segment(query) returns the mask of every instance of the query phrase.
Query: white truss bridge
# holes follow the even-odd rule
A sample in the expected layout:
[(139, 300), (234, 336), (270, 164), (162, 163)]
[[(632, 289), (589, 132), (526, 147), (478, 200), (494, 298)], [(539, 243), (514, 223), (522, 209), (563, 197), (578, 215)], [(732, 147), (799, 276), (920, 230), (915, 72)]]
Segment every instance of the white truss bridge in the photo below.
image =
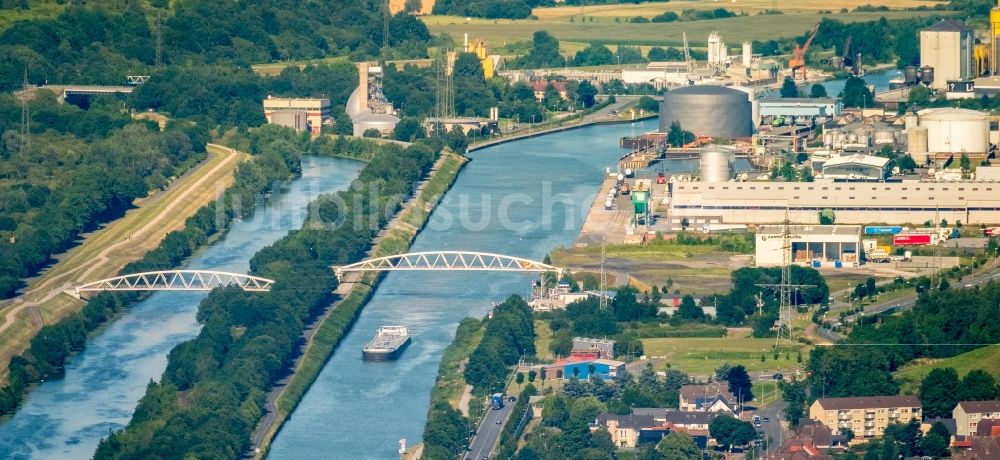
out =
[(430, 251), (401, 254), (370, 259), (339, 267), (334, 267), (338, 280), (342, 280), (345, 272), (411, 271), (488, 271), (511, 272), (556, 272), (560, 277), (565, 270), (545, 263), (528, 259), (492, 253), (461, 251)]
[(163, 271), (148, 272), (124, 275), (83, 284), (75, 288), (75, 295), (79, 298), (83, 293), (105, 291), (209, 291), (217, 287), (228, 286), (238, 286), (245, 291), (252, 292), (269, 292), (274, 280), (243, 274), (217, 271), (197, 270), (167, 270)]

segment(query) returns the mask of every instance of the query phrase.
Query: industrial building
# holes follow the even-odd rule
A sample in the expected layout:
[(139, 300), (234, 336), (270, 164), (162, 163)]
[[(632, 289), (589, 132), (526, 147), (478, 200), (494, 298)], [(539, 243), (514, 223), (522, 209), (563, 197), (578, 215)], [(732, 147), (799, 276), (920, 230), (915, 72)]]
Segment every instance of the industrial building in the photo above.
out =
[(884, 179), (887, 175), (886, 167), (889, 162), (889, 158), (867, 155), (856, 154), (852, 155), (836, 156), (822, 163), (822, 177), (825, 179), (853, 179), (876, 180)]
[(920, 55), (921, 65), (933, 68), (934, 76), (933, 81), (929, 82), (931, 88), (938, 90), (945, 90), (949, 80), (969, 80), (973, 75), (973, 51), (974, 34), (962, 21), (947, 19), (920, 31)]
[(370, 67), (368, 63), (358, 63), (359, 85), (351, 95), (344, 110), (352, 120), (354, 136), (361, 136), (370, 129), (376, 130), (384, 137), (391, 135), (400, 120), (396, 115), (395, 109), (382, 92), (382, 67)]
[(935, 166), (939, 166), (949, 159), (965, 155), (976, 162), (986, 159), (990, 151), (990, 122), (987, 114), (974, 110), (954, 108), (936, 108), (917, 111), (917, 126), (909, 128), (907, 150), (916, 162), (921, 165), (933, 162)]
[(264, 113), (267, 122), (290, 127), (298, 131), (303, 131), (307, 130), (313, 134), (319, 134), (323, 124), (331, 122), (331, 104), (329, 99), (301, 98), (276, 98), (269, 95), (263, 102)]
[(680, 230), (685, 222), (690, 227), (698, 228), (705, 224), (771, 224), (784, 221), (787, 210), (791, 222), (802, 224), (819, 224), (819, 212), (830, 210), (839, 224), (861, 224), (880, 222), (892, 225), (916, 224), (944, 219), (950, 222), (960, 221), (964, 224), (989, 224), (1000, 223), (1000, 182), (933, 182), (911, 181), (889, 182), (845, 182), (820, 181), (814, 182), (673, 182), (668, 184), (669, 202), (668, 218), (671, 230)]
[(843, 106), (840, 100), (836, 98), (765, 98), (760, 100), (760, 113), (761, 117), (780, 118), (791, 117), (813, 119), (821, 117), (831, 117), (843, 115)]
[(695, 134), (717, 138), (742, 138), (749, 137), (753, 134), (754, 120), (750, 93), (729, 87), (710, 85), (697, 85), (679, 88), (665, 93), (660, 110), (660, 132), (668, 132), (672, 122), (679, 122), (683, 129)]
[(855, 266), (861, 263), (862, 244), (861, 237), (862, 227), (853, 225), (788, 225), (790, 247), (786, 250), (783, 235), (784, 225), (764, 225), (759, 227), (756, 236), (755, 262), (757, 266), (782, 266), (786, 258), (794, 263), (814, 265), (816, 260), (821, 265), (829, 264), (835, 266)]

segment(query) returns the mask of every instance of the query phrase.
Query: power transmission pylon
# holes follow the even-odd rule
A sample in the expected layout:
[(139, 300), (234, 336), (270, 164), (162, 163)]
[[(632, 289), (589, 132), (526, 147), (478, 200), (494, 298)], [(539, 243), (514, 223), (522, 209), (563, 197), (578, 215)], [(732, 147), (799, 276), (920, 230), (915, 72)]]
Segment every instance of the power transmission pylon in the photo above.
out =
[(601, 309), (606, 309), (608, 305), (606, 293), (605, 289), (605, 274), (606, 252), (606, 236), (602, 236), (601, 255), (600, 287), (600, 305)]
[(794, 335), (792, 323), (793, 313), (793, 289), (797, 290), (801, 288), (815, 287), (815, 285), (792, 284), (791, 267), (792, 250), (789, 212), (786, 206), (785, 218), (782, 225), (781, 235), (782, 245), (782, 255), (781, 278), (779, 284), (758, 284), (756, 286), (777, 289), (779, 296), (779, 317), (777, 323), (777, 331), (775, 344), (776, 348), (782, 344), (782, 338), (786, 339), (789, 343), (794, 341)]
[(32, 97), (31, 88), (28, 82), (27, 71), (27, 67), (24, 68), (23, 89), (18, 97), (21, 103), (21, 114), (20, 141), (18, 151), (19, 155), (24, 155), (30, 152), (31, 143), (30, 136), (30, 112), (29, 101)]
[(158, 10), (156, 18), (155, 57), (155, 67), (158, 68), (162, 67), (162, 23), (161, 14)]

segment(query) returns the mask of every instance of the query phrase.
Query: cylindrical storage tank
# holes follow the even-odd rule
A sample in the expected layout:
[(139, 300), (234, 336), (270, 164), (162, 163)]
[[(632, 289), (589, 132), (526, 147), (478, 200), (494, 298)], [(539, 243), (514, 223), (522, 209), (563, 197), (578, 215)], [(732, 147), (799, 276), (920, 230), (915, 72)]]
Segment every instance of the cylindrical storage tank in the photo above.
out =
[(734, 151), (727, 149), (713, 146), (706, 148), (701, 152), (700, 161), (701, 182), (728, 182), (732, 177), (732, 164), (734, 157)]
[(886, 131), (878, 131), (875, 133), (874, 140), (875, 145), (891, 144), (895, 142), (895, 137), (893, 131)]
[(824, 146), (828, 147), (833, 145), (834, 141), (834, 133), (830, 132), (824, 133), (823, 140)]
[(987, 114), (973, 110), (952, 108), (941, 108), (939, 109), (929, 109), (918, 112), (920, 126), (927, 128), (927, 151), (932, 154), (943, 153), (959, 154), (963, 153), (974, 154), (986, 154), (989, 149), (989, 123)]
[(926, 85), (930, 86), (933, 83), (935, 76), (934, 68), (930, 66), (925, 66), (920, 69), (920, 81)]
[(684, 130), (700, 135), (721, 138), (751, 137), (753, 130), (753, 120), (751, 103), (749, 94), (743, 91), (721, 86), (697, 85), (684, 87), (665, 93), (660, 112), (660, 132), (668, 132), (672, 123), (678, 122)]
[(353, 128), (353, 132), (355, 136), (362, 136), (368, 129), (376, 129), (384, 136), (392, 133), (396, 125), (401, 120), (393, 115), (364, 112), (352, 118)]
[(926, 163), (928, 156), (928, 129), (925, 127), (914, 127), (908, 131), (907, 138), (907, 151), (918, 165), (923, 165)]
[(905, 83), (909, 84), (913, 84), (917, 81), (919, 74), (917, 67), (913, 66), (906, 66), (903, 70), (903, 76)]
[(918, 118), (915, 114), (909, 113), (904, 117), (905, 125), (905, 130), (909, 130), (918, 126)]

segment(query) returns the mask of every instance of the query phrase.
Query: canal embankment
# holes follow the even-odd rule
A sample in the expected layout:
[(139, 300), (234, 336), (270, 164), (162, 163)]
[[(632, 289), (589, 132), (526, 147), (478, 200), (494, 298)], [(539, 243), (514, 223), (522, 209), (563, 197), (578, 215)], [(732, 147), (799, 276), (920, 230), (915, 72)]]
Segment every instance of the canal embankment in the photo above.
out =
[[(267, 414), (255, 431), (251, 450), (254, 458), (263, 458), (269, 450), (272, 440), (280, 430), (283, 423), (301, 401), (302, 397), (317, 377), (371, 295), (381, 277), (374, 273), (364, 273), (341, 284), (337, 291), (343, 296), (330, 306), (318, 321), (306, 331), (306, 342), (299, 357), (295, 361), (292, 374), (287, 380), (279, 383), (268, 396)], [(405, 252), (421, 229), (425, 226), (431, 213), (455, 180), (468, 158), (445, 150), (436, 162), (428, 177), (417, 186), (414, 198), (410, 199), (376, 238), (367, 257), (378, 257)]]

